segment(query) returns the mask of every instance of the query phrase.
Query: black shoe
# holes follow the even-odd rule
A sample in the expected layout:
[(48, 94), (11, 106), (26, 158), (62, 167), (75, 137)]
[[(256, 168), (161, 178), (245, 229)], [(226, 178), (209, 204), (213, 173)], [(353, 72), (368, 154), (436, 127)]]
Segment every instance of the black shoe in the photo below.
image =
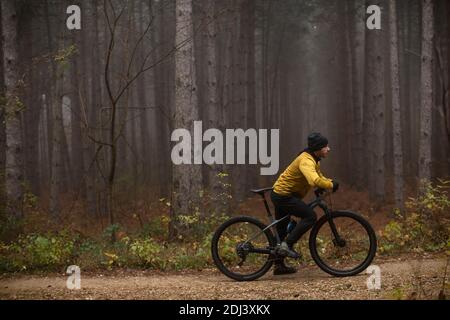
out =
[(298, 259), (302, 256), (294, 250), (293, 250), (292, 246), (289, 246), (286, 242), (282, 242), (277, 248), (277, 253), (282, 256), (286, 257), (286, 256), (291, 258)]
[(274, 275), (280, 275), (296, 273), (297, 272), (296, 268), (284, 265), (284, 261), (280, 260), (282, 261), (279, 261), (275, 262), (275, 264), (273, 272)]

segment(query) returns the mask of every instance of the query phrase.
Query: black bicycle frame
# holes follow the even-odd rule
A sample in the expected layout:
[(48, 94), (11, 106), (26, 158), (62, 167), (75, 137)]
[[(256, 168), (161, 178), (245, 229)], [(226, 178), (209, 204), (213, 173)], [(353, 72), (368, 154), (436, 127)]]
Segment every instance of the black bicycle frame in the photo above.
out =
[[(290, 218), (290, 215), (287, 215), (280, 219), (276, 220), (272, 214), (264, 194), (261, 194), (270, 222), (268, 226), (246, 241), (245, 240), (245, 244), (251, 241), (269, 229), (272, 228), (276, 238), (277, 244), (280, 244), (281, 242), (280, 238), (275, 226), (282, 221)], [(342, 244), (343, 240), (340, 238), (333, 220), (331, 217), (331, 214), (326, 205), (323, 201), (322, 197), (316, 195), (316, 199), (309, 203), (308, 206), (312, 209), (319, 207), (323, 210), (331, 229), (334, 236), (338, 245)], [(269, 249), (250, 248), (249, 252), (268, 254), (273, 254), (273, 250)]]

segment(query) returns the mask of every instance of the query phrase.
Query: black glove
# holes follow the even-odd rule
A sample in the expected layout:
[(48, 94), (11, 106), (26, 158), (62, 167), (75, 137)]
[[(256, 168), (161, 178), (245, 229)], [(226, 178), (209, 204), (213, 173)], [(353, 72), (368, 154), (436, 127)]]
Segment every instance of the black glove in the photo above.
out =
[(338, 182), (333, 180), (332, 183), (333, 183), (333, 187), (332, 189), (333, 193), (336, 192), (339, 188), (339, 184)]
[(318, 197), (323, 194), (326, 190), (321, 188), (317, 188), (314, 192), (316, 196), (317, 197)]

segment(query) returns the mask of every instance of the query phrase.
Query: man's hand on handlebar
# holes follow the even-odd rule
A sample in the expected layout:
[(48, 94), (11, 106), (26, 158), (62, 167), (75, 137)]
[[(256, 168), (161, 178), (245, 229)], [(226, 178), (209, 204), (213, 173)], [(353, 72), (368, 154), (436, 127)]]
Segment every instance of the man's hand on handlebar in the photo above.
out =
[[(318, 188), (314, 190), (315, 196), (318, 197), (320, 196), (328, 190), (322, 188)], [(337, 191), (339, 188), (339, 184), (338, 182), (333, 180), (332, 182), (333, 184), (332, 191), (333, 193)]]
[(314, 192), (316, 196), (317, 197), (318, 197), (324, 193), (325, 191), (326, 193), (326, 190), (322, 188), (318, 188), (314, 190)]
[(333, 183), (333, 187), (332, 189), (333, 193), (336, 192), (339, 188), (339, 184), (338, 182), (333, 180), (332, 183)]

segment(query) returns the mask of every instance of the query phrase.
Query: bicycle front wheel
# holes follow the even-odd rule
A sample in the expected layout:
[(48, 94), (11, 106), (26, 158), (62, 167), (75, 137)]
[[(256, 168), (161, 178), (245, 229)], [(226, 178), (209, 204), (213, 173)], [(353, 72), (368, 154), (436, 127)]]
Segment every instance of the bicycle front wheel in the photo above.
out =
[(331, 221), (328, 220), (327, 216), (323, 216), (315, 225), (311, 231), (310, 236), (309, 243), (311, 255), (316, 264), (324, 271), (332, 275), (342, 277), (355, 275), (365, 270), (370, 264), (374, 258), (376, 253), (377, 241), (375, 232), (369, 223), (361, 216), (353, 212), (341, 211), (336, 211), (331, 213)]
[(214, 262), (220, 271), (227, 276), (238, 281), (249, 281), (254, 280), (262, 276), (269, 270), (273, 263), (273, 259), (270, 253), (277, 244), (270, 229), (263, 231), (266, 227), (263, 223), (254, 218), (245, 216), (238, 216), (230, 219), (222, 224), (217, 230), (212, 238), (211, 249)]

